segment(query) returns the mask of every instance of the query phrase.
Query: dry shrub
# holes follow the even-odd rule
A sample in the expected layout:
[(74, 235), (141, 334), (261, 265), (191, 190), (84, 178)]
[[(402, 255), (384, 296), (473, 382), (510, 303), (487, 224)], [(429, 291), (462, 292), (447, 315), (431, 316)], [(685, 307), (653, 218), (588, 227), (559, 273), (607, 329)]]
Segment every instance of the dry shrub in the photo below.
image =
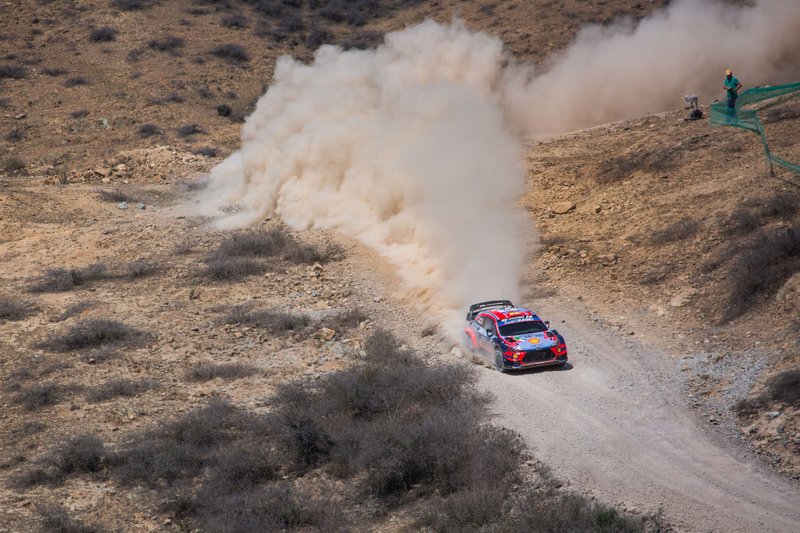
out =
[(259, 274), (274, 268), (276, 259), (303, 264), (321, 263), (341, 259), (343, 251), (340, 247), (332, 246), (321, 248), (299, 242), (283, 229), (272, 229), (270, 230), (251, 230), (234, 233), (221, 242), (220, 246), (206, 258), (206, 268), (202, 275), (220, 281), (235, 281), (251, 275)]
[(27, 411), (33, 411), (60, 403), (71, 389), (62, 385), (55, 383), (41, 383), (25, 387), (21, 387), (14, 399), (16, 403), (20, 405)]
[(234, 380), (248, 377), (257, 373), (258, 369), (254, 367), (238, 363), (230, 363), (214, 364), (208, 363), (194, 366), (185, 373), (184, 377), (187, 381), (194, 382), (205, 382), (217, 378), (225, 380)]
[(43, 348), (57, 352), (66, 352), (78, 350), (99, 348), (127, 344), (131, 344), (143, 339), (145, 335), (140, 331), (115, 320), (90, 318), (82, 321), (74, 325), (63, 333), (55, 335), (39, 345)]
[(36, 510), (39, 515), (42, 533), (100, 533), (102, 530), (94, 526), (87, 525), (71, 517), (66, 509), (54, 503), (42, 503), (36, 505)]
[(227, 309), (227, 313), (219, 322), (226, 324), (238, 324), (256, 327), (263, 328), (273, 333), (282, 333), (290, 331), (302, 331), (309, 327), (311, 320), (307, 315), (268, 310), (251, 310), (249, 306), (236, 306)]
[(18, 321), (28, 317), (33, 313), (34, 305), (30, 302), (16, 298), (5, 296), (0, 296), (0, 324), (6, 321)]
[(662, 245), (687, 239), (696, 235), (699, 228), (699, 222), (690, 218), (683, 218), (668, 226), (653, 232), (649, 239), (650, 243), (656, 245)]
[(158, 386), (155, 382), (148, 380), (135, 381), (124, 378), (119, 378), (110, 380), (89, 390), (86, 395), (87, 401), (94, 403), (102, 402), (121, 397), (129, 398), (137, 396)]
[(102, 201), (113, 203), (127, 202), (131, 203), (135, 201), (135, 199), (129, 195), (118, 189), (113, 191), (109, 190), (100, 190), (96, 191), (98, 198)]
[(107, 268), (104, 264), (96, 263), (83, 268), (73, 268), (67, 269), (61, 268), (45, 270), (38, 281), (30, 287), (30, 292), (62, 292), (72, 290), (93, 281), (106, 279), (109, 277)]
[(27, 488), (38, 485), (61, 485), (69, 476), (91, 473), (99, 473), (104, 466), (107, 455), (105, 446), (101, 440), (95, 436), (86, 434), (72, 438), (61, 445), (39, 457), (31, 467), (20, 474), (13, 480), (13, 484), (20, 488)]
[(673, 168), (677, 163), (677, 156), (680, 149), (673, 146), (667, 147), (658, 147), (647, 149), (639, 149), (627, 154), (603, 160), (599, 166), (596, 181), (600, 184), (608, 184), (617, 182), (627, 178), (635, 171), (643, 171), (652, 173), (663, 172)]
[(756, 304), (761, 297), (775, 293), (785, 281), (789, 279), (795, 272), (800, 271), (800, 225), (796, 224), (791, 227), (762, 232), (746, 242), (734, 244), (735, 249), (729, 250), (723, 255), (732, 258), (728, 271), (730, 287), (724, 319), (731, 320), (743, 314)]

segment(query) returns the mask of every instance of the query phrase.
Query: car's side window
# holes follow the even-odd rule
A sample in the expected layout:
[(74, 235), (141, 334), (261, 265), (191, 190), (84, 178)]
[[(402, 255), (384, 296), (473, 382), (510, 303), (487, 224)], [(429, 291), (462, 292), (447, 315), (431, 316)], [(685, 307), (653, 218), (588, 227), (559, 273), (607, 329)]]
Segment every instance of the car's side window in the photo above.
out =
[(485, 319), (485, 328), (488, 336), (496, 335), (496, 330), (494, 322), (491, 318), (487, 317)]
[(472, 326), (475, 330), (481, 333), (483, 333), (483, 325), (484, 317), (479, 316), (473, 321)]

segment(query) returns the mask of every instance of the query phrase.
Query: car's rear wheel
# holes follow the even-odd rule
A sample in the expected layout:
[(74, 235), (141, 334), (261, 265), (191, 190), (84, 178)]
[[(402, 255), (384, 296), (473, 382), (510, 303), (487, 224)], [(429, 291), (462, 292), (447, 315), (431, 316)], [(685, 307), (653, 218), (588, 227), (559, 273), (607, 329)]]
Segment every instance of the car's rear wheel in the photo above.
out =
[(507, 371), (505, 364), (505, 360), (503, 355), (500, 349), (496, 347), (495, 352), (495, 367), (499, 372), (504, 373)]

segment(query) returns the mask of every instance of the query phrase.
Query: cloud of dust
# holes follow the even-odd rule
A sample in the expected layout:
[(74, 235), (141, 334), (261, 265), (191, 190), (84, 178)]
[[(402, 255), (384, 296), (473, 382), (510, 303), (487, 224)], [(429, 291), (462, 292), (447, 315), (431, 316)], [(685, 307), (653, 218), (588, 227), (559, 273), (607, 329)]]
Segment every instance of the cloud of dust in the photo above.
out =
[(242, 148), (212, 171), (204, 208), (236, 203), (242, 210), (219, 221), (221, 227), (242, 227), (275, 213), (293, 228), (332, 229), (357, 238), (378, 251), (397, 267), (412, 298), (434, 313), (439, 322), (462, 313), (463, 307), (481, 299), (518, 296), (518, 283), (524, 240), (521, 234), (525, 218), (516, 206), (525, 180), (519, 136), (509, 129), (496, 92), (504, 61), (501, 42), (485, 34), (468, 32), (460, 23), (447, 26), (427, 22), (401, 32), (387, 35), (385, 44), (374, 51), (345, 51), (328, 45), (319, 49), (312, 64), (306, 65), (286, 57), (278, 61), (272, 85), (244, 126)]
[(505, 87), (506, 108), (512, 111), (512, 118), (517, 126), (530, 135), (542, 136), (681, 107), (684, 94), (697, 94), (704, 103), (725, 97), (722, 87), (725, 68), (731, 68), (745, 88), (765, 84), (777, 84), (800, 79), (800, 2), (793, 0), (757, 0), (750, 6), (737, 6), (709, 0), (680, 0), (636, 24), (629, 20), (605, 27), (589, 26), (580, 31), (574, 43), (561, 54), (553, 58), (544, 73), (534, 73), (525, 66), (518, 67)]
[[(722, 70), (731, 67), (745, 86), (785, 81), (800, 75), (800, 3), (787, 0), (757, 0), (752, 6), (736, 7), (706, 0), (683, 0), (639, 22), (584, 28), (573, 44), (541, 71), (508, 60), (497, 37), (468, 30), (459, 22), (444, 26), (431, 21), (386, 36), (385, 44), (372, 51), (347, 51), (323, 45), (308, 66), (285, 56), (279, 60), (271, 86), (244, 125), (242, 148), (212, 170), (209, 186), (199, 204), (204, 215), (217, 214), (221, 228), (243, 227), (275, 214), (295, 229), (332, 229), (358, 239), (377, 250), (397, 268), (410, 295), (425, 308), (436, 311), (440, 324), (460, 317), (466, 304), (497, 297), (518, 298), (523, 250), (532, 239), (527, 218), (516, 206), (525, 184), (521, 142), (522, 135), (541, 136), (682, 106), (685, 93), (722, 98)], [(222, 207), (238, 205), (235, 214), (223, 214)]]

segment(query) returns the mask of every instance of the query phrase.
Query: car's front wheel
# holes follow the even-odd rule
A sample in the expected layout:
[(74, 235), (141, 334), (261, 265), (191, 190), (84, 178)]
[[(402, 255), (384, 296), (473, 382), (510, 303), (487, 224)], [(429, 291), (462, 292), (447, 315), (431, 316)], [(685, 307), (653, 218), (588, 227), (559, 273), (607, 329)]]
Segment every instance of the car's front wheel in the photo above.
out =
[(496, 347), (495, 352), (495, 367), (499, 372), (504, 373), (507, 371), (505, 364), (505, 360), (503, 355), (500, 349)]

